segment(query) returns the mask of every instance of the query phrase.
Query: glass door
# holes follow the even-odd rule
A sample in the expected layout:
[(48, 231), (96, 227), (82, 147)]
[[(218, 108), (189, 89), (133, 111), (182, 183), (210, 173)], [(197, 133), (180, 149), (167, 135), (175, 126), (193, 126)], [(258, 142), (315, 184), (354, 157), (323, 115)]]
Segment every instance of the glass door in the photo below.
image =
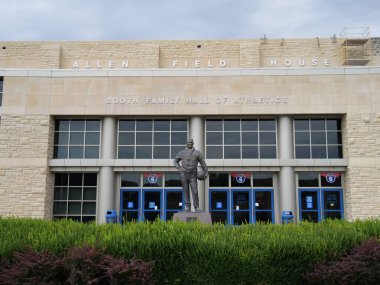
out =
[(210, 190), (210, 211), (212, 222), (213, 223), (221, 223), (228, 224), (230, 220), (229, 215), (229, 192), (226, 188), (225, 190), (219, 189), (221, 190)]
[(343, 219), (344, 214), (342, 205), (343, 205), (342, 193), (342, 189), (322, 189), (323, 204), (322, 205), (322, 218), (325, 219)]
[(140, 220), (139, 210), (140, 206), (140, 189), (132, 189), (128, 190), (122, 190), (121, 193), (121, 206), (119, 218), (121, 223), (127, 222), (138, 221)]
[(167, 221), (172, 219), (174, 214), (182, 210), (183, 210), (184, 201), (182, 189), (172, 189), (168, 190), (165, 190), (165, 220)]
[(250, 194), (250, 189), (241, 189), (235, 190), (237, 189), (232, 189), (232, 224), (237, 225), (251, 223), (251, 218), (250, 211), (251, 213)]
[(300, 221), (319, 222), (320, 220), (320, 208), (319, 203), (320, 199), (319, 194), (319, 189), (300, 189), (299, 210), (300, 208)]
[(154, 221), (158, 218), (162, 219), (161, 212), (161, 201), (162, 189), (144, 189), (143, 192), (143, 220), (145, 221), (149, 221), (153, 222)]
[(254, 222), (274, 223), (274, 213), (273, 209), (274, 205), (273, 196), (273, 190), (269, 189), (255, 189), (254, 191), (253, 189), (254, 197), (254, 202), (253, 200), (254, 208)]

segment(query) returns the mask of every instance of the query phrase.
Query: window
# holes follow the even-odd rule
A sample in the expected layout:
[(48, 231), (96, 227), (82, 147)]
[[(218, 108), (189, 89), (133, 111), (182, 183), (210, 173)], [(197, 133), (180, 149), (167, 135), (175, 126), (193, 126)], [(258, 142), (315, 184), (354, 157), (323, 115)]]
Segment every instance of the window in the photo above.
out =
[(296, 158), (303, 159), (330, 159), (343, 158), (341, 124), (341, 119), (294, 119), (294, 131), (295, 153)]
[(187, 120), (119, 120), (118, 135), (118, 159), (167, 159), (174, 158), (180, 150), (184, 148), (186, 144), (188, 133), (188, 125)]
[(2, 102), (3, 92), (3, 77), (0, 77), (0, 106), (2, 106)]
[(208, 119), (206, 122), (206, 158), (211, 159), (265, 159), (276, 158), (276, 119)]
[(56, 173), (55, 176), (54, 195), (53, 214), (53, 220), (66, 218), (81, 222), (86, 222), (95, 221), (96, 217), (97, 182), (97, 173)]
[(54, 151), (54, 158), (61, 159), (95, 159), (99, 158), (100, 144), (100, 120), (96, 119), (60, 119), (55, 121)]

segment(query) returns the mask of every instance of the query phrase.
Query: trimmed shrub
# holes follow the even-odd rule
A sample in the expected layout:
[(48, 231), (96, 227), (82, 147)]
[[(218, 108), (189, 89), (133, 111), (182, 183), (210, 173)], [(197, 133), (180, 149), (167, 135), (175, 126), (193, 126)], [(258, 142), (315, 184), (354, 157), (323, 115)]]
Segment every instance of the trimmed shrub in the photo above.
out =
[(88, 246), (80, 247), (76, 246), (68, 250), (67, 254), (63, 257), (56, 256), (48, 252), (39, 253), (31, 249), (21, 252), (14, 253), (11, 260), (3, 260), (2, 268), (0, 270), (0, 284), (82, 284), (149, 284), (153, 267), (153, 263), (149, 263), (134, 259), (128, 261), (121, 258), (117, 259), (92, 246)]
[(313, 284), (317, 285), (322, 284), (329, 284), (333, 285), (338, 284), (344, 285), (353, 284), (360, 284), (367, 285), (374, 284), (379, 284), (380, 280), (380, 243), (375, 239), (364, 241), (361, 245), (354, 247), (350, 253), (339, 261), (335, 261), (319, 263), (312, 272), (306, 273), (304, 277), (307, 284)]

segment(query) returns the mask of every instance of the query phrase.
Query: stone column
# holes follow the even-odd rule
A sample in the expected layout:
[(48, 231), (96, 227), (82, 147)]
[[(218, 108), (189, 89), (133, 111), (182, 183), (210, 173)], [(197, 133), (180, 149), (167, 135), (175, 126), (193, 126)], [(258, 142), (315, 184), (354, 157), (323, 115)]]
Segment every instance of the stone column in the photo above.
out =
[(114, 173), (113, 166), (106, 166), (111, 165), (116, 156), (116, 136), (117, 138), (116, 129), (116, 119), (112, 117), (104, 117), (102, 123), (102, 129), (101, 152), (101, 158), (105, 165), (100, 167), (99, 178), (98, 194), (97, 221), (99, 223), (104, 223), (106, 220), (106, 211), (108, 210), (115, 209), (115, 196)]
[(283, 166), (282, 165), (280, 169), (279, 180), (280, 213), (280, 217), (283, 210), (288, 210), (292, 211), (295, 221), (297, 216), (296, 209), (296, 196), (295, 175), (294, 168), (288, 164), (294, 158), (293, 143), (293, 135), (292, 118), (289, 116), (279, 116), (279, 132), (278, 130), (279, 137), (278, 142), (279, 148), (279, 158)]
[[(204, 123), (203, 118), (199, 116), (195, 116), (190, 119), (190, 137), (194, 139), (194, 145), (195, 149), (198, 149), (203, 155), (205, 154), (205, 150), (204, 145), (205, 144), (204, 137)], [(198, 189), (199, 201), (199, 205), (202, 210), (208, 210), (205, 208), (206, 202), (205, 204), (205, 199), (209, 200), (208, 199), (208, 196), (206, 199), (205, 188), (205, 181), (199, 181), (198, 179)]]

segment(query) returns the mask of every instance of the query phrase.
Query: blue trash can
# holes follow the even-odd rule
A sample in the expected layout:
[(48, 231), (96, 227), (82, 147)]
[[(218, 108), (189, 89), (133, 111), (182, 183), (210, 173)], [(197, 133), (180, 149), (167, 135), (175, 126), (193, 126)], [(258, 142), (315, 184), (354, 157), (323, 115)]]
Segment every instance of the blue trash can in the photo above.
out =
[(293, 223), (293, 216), (292, 211), (283, 211), (282, 214), (282, 224), (286, 224)]
[(117, 223), (117, 217), (116, 210), (108, 210), (106, 214), (106, 223), (108, 224), (113, 223)]

